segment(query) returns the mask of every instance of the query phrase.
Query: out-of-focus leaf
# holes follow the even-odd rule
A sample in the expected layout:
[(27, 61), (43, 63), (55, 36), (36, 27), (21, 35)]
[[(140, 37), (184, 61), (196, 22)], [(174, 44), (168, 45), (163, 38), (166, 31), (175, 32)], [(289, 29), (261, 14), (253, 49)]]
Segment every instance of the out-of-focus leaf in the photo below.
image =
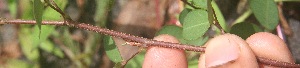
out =
[(22, 11), (21, 14), (22, 14), (21, 17), (23, 19), (27, 19), (31, 20), (34, 19), (33, 10), (31, 9), (33, 9), (32, 5), (33, 5), (31, 1), (32, 0), (19, 0), (20, 3), (23, 3), (21, 4), (19, 4), (22, 9), (21, 9), (17, 11)]
[(227, 27), (227, 25), (223, 16), (218, 6), (215, 2), (216, 1), (212, 1), (211, 3), (212, 7), (215, 12), (217, 19), (219, 23), (222, 28), (223, 30), (224, 28), (224, 31), (228, 32), (229, 30)]
[(145, 53), (147, 52), (143, 51), (141, 52), (135, 56), (133, 56), (135, 57), (130, 60), (129, 61), (126, 65), (125, 68), (142, 68), (143, 63), (142, 65), (143, 61), (144, 62)]
[(78, 44), (78, 42), (74, 42), (74, 40), (73, 40), (69, 31), (69, 28), (67, 27), (63, 27), (63, 31), (64, 29), (63, 33), (64, 34), (59, 36), (62, 38), (63, 42), (66, 46), (67, 47), (71, 50), (73, 54), (80, 54), (80, 49), (79, 51), (80, 48)]
[(182, 25), (184, 21), (184, 19), (186, 16), (191, 10), (192, 9), (186, 8), (182, 11), (181, 12), (179, 16), (179, 20)]
[(248, 23), (245, 22), (241, 23), (240, 23), (233, 25), (230, 31), (230, 33), (235, 34), (239, 36), (244, 39), (248, 38), (248, 37), (257, 32), (261, 32), (262, 30), (256, 25), (252, 23)]
[[(33, 45), (32, 44), (33, 48), (33, 49), (37, 48), (42, 41), (43, 43), (54, 30), (54, 26), (50, 25), (41, 25), (43, 26), (42, 30), (45, 30), (41, 33), (38, 31), (33, 31), (32, 34), (33, 32), (32, 37), (33, 35), (32, 39)], [(34, 29), (34, 30), (38, 30), (39, 29), (36, 25)], [(40, 37), (36, 37), (39, 35), (40, 33)]]
[(278, 10), (276, 5), (274, 1), (275, 0), (249, 0), (250, 6), (250, 8), (253, 12), (256, 18), (262, 26), (263, 26), (267, 29), (269, 30), (273, 30), (277, 25), (279, 20), (278, 15)]
[(109, 11), (111, 11), (112, 7), (115, 2), (115, 0), (96, 0), (97, 4), (96, 12), (95, 15), (94, 20), (97, 22), (96, 25), (103, 27), (106, 25), (107, 16)]
[(41, 34), (41, 25), (43, 13), (44, 7), (43, 2), (42, 4), (41, 0), (34, 0), (33, 5), (34, 3), (33, 10), (34, 17), (39, 28)]
[(196, 55), (200, 55), (194, 52), (192, 53), (193, 55), (189, 54), (191, 55), (187, 55), (190, 56), (192, 56), (192, 57), (188, 57), (188, 68), (198, 68), (199, 58), (193, 58), (193, 56), (194, 55), (196, 54)]
[(18, 33), (21, 46), (21, 49), (24, 54), (26, 57), (27, 58), (32, 61), (37, 61), (39, 56), (38, 50), (39, 49), (35, 48), (34, 49), (33, 42), (35, 40), (31, 39), (37, 36), (33, 36), (30, 29), (28, 28), (22, 28), (21, 30), (20, 28), (20, 32), (19, 35)]
[(57, 46), (56, 48), (54, 44), (52, 44), (49, 40), (45, 40), (47, 41), (42, 42), (40, 46), (41, 49), (47, 52), (54, 54), (54, 55), (59, 57), (62, 58), (64, 57), (64, 52), (63, 54), (62, 50), (60, 50)]
[(122, 60), (122, 58), (118, 49), (117, 46), (116, 46), (114, 41), (111, 36), (104, 36), (104, 48), (106, 53), (110, 60), (111, 60), (116, 63), (119, 62), (123, 61)]
[(9, 11), (12, 17), (15, 18), (17, 13), (17, 1), (15, 0), (6, 0), (8, 1), (8, 5)]
[[(54, 32), (55, 28), (55, 26), (51, 26), (53, 25), (41, 28), (45, 31), (40, 35), (44, 38), (42, 39), (41, 37), (40, 41), (42, 41), (38, 44), (41, 44), (40, 48), (59, 57), (62, 58), (64, 57), (64, 53), (57, 47), (56, 48), (54, 44), (53, 46), (53, 43), (48, 40), (47, 41), (47, 37), (49, 37), (51, 33), (52, 34)], [(43, 16), (44, 19), (42, 20), (61, 20), (63, 19), (59, 13), (53, 9), (49, 7), (45, 8), (45, 10)], [(62, 9), (64, 9), (68, 1), (66, 0), (55, 0), (56, 4)]]
[(207, 0), (193, 0), (193, 4), (197, 7), (201, 8), (206, 10), (207, 8)]
[(208, 16), (206, 11), (204, 10), (203, 10), (198, 9), (194, 10), (188, 13), (186, 17), (185, 18), (183, 25), (183, 35), (184, 39), (191, 40), (197, 39), (198, 38), (205, 34), (205, 33), (208, 29), (210, 26), (210, 24), (208, 20)]
[[(25, 61), (13, 59), (9, 59), (7, 63), (4, 68), (34, 68), (34, 65), (32, 64), (26, 63)], [(3, 64), (3, 66), (4, 66), (4, 65)], [(0, 67), (1, 68), (1, 65)]]
[(252, 11), (250, 10), (248, 10), (245, 12), (232, 23), (232, 25), (239, 23), (241, 23), (245, 21), (252, 13)]

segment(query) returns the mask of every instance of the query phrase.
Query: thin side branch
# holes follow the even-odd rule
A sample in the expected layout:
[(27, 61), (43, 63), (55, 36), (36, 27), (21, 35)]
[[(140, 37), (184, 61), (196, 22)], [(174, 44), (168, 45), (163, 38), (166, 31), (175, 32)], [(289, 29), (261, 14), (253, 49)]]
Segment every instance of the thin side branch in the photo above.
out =
[(197, 7), (190, 3), (186, 0), (181, 0), (181, 1), (190, 6), (196, 9), (201, 9)]

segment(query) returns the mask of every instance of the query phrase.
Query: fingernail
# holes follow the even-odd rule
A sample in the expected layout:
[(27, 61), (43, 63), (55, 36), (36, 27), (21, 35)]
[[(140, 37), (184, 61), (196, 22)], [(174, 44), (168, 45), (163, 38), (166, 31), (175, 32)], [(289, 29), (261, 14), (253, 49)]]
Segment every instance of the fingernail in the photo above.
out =
[(237, 59), (238, 59), (240, 51), (239, 46), (234, 40), (230, 39), (225, 39), (225, 41), (216, 42), (212, 43), (216, 45), (209, 45), (207, 49), (206, 50), (205, 54), (206, 54), (205, 60), (206, 64), (206, 67), (214, 67), (226, 64), (227, 63), (231, 62)]

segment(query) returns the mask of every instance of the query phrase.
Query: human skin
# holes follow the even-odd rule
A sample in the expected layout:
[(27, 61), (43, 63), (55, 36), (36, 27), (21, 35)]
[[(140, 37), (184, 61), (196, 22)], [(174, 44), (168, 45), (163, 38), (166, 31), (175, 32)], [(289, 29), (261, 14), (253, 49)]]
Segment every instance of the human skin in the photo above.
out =
[[(187, 62), (184, 50), (173, 49), (169, 48), (157, 47), (149, 47), (148, 46), (147, 51), (145, 55), (144, 63), (143, 64), (143, 68), (187, 68)], [(156, 36), (154, 39), (155, 40), (169, 42), (175, 43), (179, 43), (179, 41), (174, 37), (170, 35), (163, 34), (163, 35)]]
[[(265, 32), (260, 32), (255, 34), (254, 34), (250, 36), (250, 37), (246, 39), (246, 41), (249, 45), (254, 53), (255, 53), (257, 57), (262, 57), (270, 59), (278, 60), (278, 61), (294, 63), (295, 62), (287, 46), (283, 40), (277, 36), (273, 34)], [(271, 66), (260, 64), (258, 64), (262, 67), (267, 68)]]
[[(198, 67), (201, 68), (246, 68), (271, 67), (271, 66), (260, 64), (257, 61), (256, 56), (258, 57), (262, 57), (280, 61), (289, 62), (294, 62), (290, 52), (287, 47), (285, 43), (277, 36), (270, 33), (264, 32), (260, 32), (250, 36), (246, 41), (237, 36), (233, 34), (224, 34), (211, 39), (205, 44), (206, 48), (206, 49), (205, 53), (202, 53), (199, 59), (199, 62)], [(186, 68), (187, 66), (187, 62), (185, 57), (184, 52), (183, 52), (179, 50), (169, 48), (151, 47), (152, 48), (148, 48), (145, 58), (143, 66), (143, 68), (158, 68), (171, 68), (177, 67), (180, 68)], [(173, 37), (169, 35), (162, 35), (155, 37), (155, 40), (165, 41), (167, 42), (176, 38)], [(159, 50), (158, 54), (155, 50)], [(180, 57), (176, 59), (172, 57)], [(154, 57), (156, 56), (160, 56), (161, 57)], [(173, 65), (176, 64), (176, 66)]]
[(218, 36), (209, 40), (205, 45), (206, 46), (206, 50), (205, 53), (203, 53), (199, 59), (200, 61), (198, 67), (201, 68), (210, 68), (214, 67), (219, 68), (228, 68), (226, 67), (233, 68), (258, 68), (258, 64), (256, 60), (256, 58), (254, 54), (251, 50), (247, 43), (241, 38), (233, 34), (224, 34), (219, 36)]

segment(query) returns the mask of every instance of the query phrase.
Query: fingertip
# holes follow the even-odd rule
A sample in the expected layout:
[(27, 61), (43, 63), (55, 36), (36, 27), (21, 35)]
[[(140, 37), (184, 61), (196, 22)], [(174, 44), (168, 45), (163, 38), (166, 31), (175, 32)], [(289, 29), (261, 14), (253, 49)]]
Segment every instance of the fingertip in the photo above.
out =
[(255, 54), (260, 57), (264, 57), (266, 58), (273, 59), (286, 62), (294, 62), (294, 61), (290, 52), (288, 48), (287, 47), (287, 46), (283, 40), (277, 36), (271, 33), (265, 32), (258, 32), (260, 33), (256, 33), (252, 35), (248, 38), (247, 37), (246, 41), (249, 45)]
[[(218, 36), (210, 40), (206, 43), (206, 50), (204, 55), (201, 55), (199, 62), (199, 65), (203, 65), (203, 63), (205, 63), (205, 67), (239, 67), (246, 67), (253, 68), (258, 67), (258, 65), (255, 56), (252, 52), (250, 48), (246, 42), (244, 40), (237, 36), (232, 34), (224, 34), (220, 36)], [(201, 61), (203, 60), (203, 57), (205, 57), (205, 61)], [(203, 68), (203, 66), (199, 66), (199, 68)]]
[[(144, 61), (143, 66), (143, 68), (187, 68), (187, 59), (186, 61), (185, 51), (183, 50), (173, 49), (169, 48), (155, 47), (148, 47), (147, 50)], [(180, 42), (174, 37), (169, 35), (168, 35), (160, 35), (154, 38), (154, 40), (169, 42), (178, 43)]]

